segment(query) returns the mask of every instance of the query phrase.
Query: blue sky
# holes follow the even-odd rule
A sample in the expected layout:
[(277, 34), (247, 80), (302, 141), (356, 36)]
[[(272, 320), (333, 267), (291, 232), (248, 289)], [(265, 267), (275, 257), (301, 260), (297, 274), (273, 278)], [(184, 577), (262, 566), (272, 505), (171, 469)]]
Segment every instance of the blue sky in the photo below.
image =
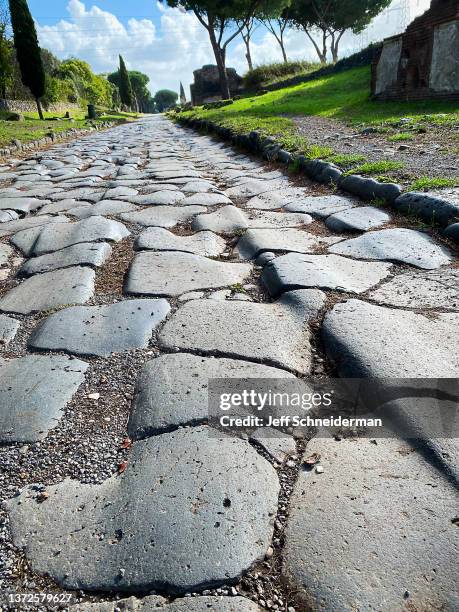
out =
[[(181, 80), (186, 90), (192, 81), (192, 71), (207, 63), (215, 63), (208, 39), (207, 33), (192, 14), (187, 14), (151, 0), (29, 0), (29, 6), (36, 21), (40, 43), (62, 59), (75, 56), (88, 61), (96, 72), (107, 72), (116, 69), (119, 52), (123, 55), (129, 68), (141, 70), (149, 75), (151, 92), (166, 87), (177, 91)], [(348, 54), (375, 40), (397, 33), (402, 29), (400, 5), (403, 0), (393, 0), (390, 10), (378, 17), (363, 36), (344, 35), (342, 42), (342, 54)], [(255, 63), (280, 60), (282, 55), (275, 40), (262, 25), (257, 31), (253, 41), (252, 52)], [(303, 33), (292, 30), (287, 33), (287, 51), (290, 59), (315, 59), (313, 47)], [(242, 74), (247, 68), (244, 48), (241, 39), (236, 39), (229, 48), (228, 65), (236, 68)], [(428, 8), (429, 0), (408, 0), (412, 18)]]

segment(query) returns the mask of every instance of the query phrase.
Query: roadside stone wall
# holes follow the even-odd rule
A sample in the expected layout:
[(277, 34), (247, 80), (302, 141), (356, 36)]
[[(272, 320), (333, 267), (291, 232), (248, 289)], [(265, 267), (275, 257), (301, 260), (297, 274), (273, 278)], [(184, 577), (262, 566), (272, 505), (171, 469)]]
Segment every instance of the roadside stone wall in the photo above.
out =
[(447, 99), (459, 99), (459, 0), (432, 0), (430, 9), (411, 23), (404, 34), (386, 39), (381, 51), (372, 65), (372, 93), (375, 98), (384, 100)]
[[(30, 112), (35, 112), (37, 109), (36, 104), (34, 100), (15, 100), (1, 99), (0, 97), (0, 110), (19, 113)], [(80, 106), (76, 103), (62, 102), (50, 104), (47, 110), (50, 112), (63, 113), (67, 111), (80, 110)]]

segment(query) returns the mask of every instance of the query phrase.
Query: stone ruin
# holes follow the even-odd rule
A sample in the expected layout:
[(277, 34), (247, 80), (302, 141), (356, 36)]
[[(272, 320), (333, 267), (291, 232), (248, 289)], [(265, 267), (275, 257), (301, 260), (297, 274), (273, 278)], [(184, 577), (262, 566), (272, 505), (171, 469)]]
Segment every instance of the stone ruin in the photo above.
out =
[(403, 34), (391, 37), (385, 40), (380, 54), (372, 64), (372, 94), (375, 99), (388, 100), (445, 99), (459, 100), (459, 0), (432, 0), (430, 9), (411, 23)]
[[(205, 65), (200, 69), (193, 71), (194, 83), (190, 86), (192, 105), (196, 106), (211, 102), (217, 101), (222, 99), (220, 88), (219, 75), (217, 66), (213, 65)], [(241, 93), (242, 89), (242, 77), (239, 76), (234, 68), (227, 68), (230, 92), (232, 97)]]

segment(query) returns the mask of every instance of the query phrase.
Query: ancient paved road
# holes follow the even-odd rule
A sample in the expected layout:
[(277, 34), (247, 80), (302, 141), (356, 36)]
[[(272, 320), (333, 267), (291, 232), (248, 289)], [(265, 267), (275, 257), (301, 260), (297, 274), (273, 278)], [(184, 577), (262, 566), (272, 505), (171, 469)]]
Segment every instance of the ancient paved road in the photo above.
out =
[[(124, 603), (129, 609), (202, 610), (453, 610), (457, 562), (457, 445), (441, 436), (421, 440), (415, 448), (397, 438), (339, 438), (317, 436), (305, 446), (287, 435), (267, 439), (255, 434), (251, 441), (210, 434), (206, 423), (208, 378), (293, 378), (307, 374), (373, 377), (457, 377), (459, 372), (459, 301), (457, 256), (427, 233), (412, 229), (384, 212), (341, 196), (296, 185), (285, 175), (207, 138), (178, 128), (159, 116), (61, 145), (0, 167), (0, 265), (4, 287), (0, 295), (0, 455), (3, 528), (0, 532), (0, 586), (6, 591), (77, 591), (78, 609), (113, 610), (116, 605), (97, 600), (136, 596)], [(320, 455), (320, 468), (304, 469), (302, 453)], [(399, 414), (416, 416), (416, 398), (405, 398)]]

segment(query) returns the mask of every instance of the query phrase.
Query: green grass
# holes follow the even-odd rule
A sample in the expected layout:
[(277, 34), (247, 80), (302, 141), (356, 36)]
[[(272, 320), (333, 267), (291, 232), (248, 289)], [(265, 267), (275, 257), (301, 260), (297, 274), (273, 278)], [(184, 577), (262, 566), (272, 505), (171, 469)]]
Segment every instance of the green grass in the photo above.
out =
[[(57, 121), (51, 121), (49, 118), (57, 116), (63, 117), (64, 113), (54, 113), (46, 112), (44, 121), (39, 120), (37, 112), (24, 113), (25, 121), (11, 121), (3, 120), (0, 114), (0, 147), (9, 146), (14, 138), (24, 143), (40, 139), (48, 135), (52, 132), (56, 134), (62, 132), (72, 129), (86, 129), (91, 125), (85, 118), (85, 111), (73, 110), (71, 112), (72, 119), (64, 119)], [(101, 114), (95, 122), (108, 121), (122, 122), (131, 120), (139, 116), (135, 113), (125, 113), (109, 111), (107, 114)]]
[(370, 100), (370, 67), (363, 67), (328, 76), (295, 86), (267, 93), (261, 96), (249, 97), (235, 101), (233, 105), (215, 110), (204, 111), (198, 108), (188, 113), (237, 127), (249, 122), (252, 128), (259, 126), (260, 129), (278, 128), (276, 120), (282, 120), (284, 124), (293, 127), (293, 123), (288, 116), (300, 116), (315, 115), (337, 119), (353, 124), (380, 125), (399, 121), (401, 117), (410, 117), (417, 122), (425, 120), (438, 123), (457, 122), (459, 118), (459, 103), (452, 101), (378, 102)]
[(362, 154), (333, 154), (327, 157), (327, 161), (331, 162), (337, 165), (345, 167), (348, 166), (352, 166), (366, 161), (366, 156)]
[(252, 70), (248, 71), (244, 76), (244, 84), (248, 89), (252, 88), (263, 87), (291, 77), (308, 74), (320, 68), (320, 64), (303, 61), (290, 61), (288, 62), (277, 62), (269, 64), (265, 64), (258, 66)]
[(384, 180), (388, 178), (379, 174), (389, 172), (400, 170), (404, 168), (404, 162), (399, 162), (387, 160), (381, 160), (376, 162), (368, 162), (357, 166), (352, 169), (352, 173), (366, 175), (378, 175), (379, 180)]
[(434, 177), (432, 178), (423, 176), (414, 181), (410, 186), (410, 190), (417, 191), (421, 191), (433, 189), (450, 188), (459, 186), (459, 177), (449, 178), (450, 179)]
[(395, 134), (389, 137), (388, 140), (392, 142), (395, 142), (408, 141), (413, 139), (413, 134), (407, 132), (403, 132), (401, 133)]

